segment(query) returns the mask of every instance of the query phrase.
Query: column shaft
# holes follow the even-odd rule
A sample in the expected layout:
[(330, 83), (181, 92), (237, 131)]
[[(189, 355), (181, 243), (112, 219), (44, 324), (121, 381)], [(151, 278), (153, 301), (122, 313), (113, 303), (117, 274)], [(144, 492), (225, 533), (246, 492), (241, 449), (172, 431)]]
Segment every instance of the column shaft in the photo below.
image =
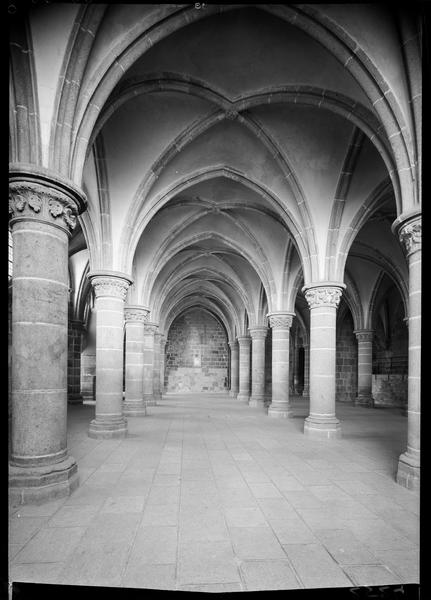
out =
[(123, 371), (124, 317), (124, 303), (128, 287), (131, 281), (126, 275), (109, 272), (93, 272), (88, 275), (95, 290), (96, 326), (96, 405), (95, 418), (90, 424), (89, 437), (105, 439), (125, 437), (127, 433), (127, 421), (123, 415)]
[(407, 449), (399, 458), (397, 477), (397, 482), (407, 488), (417, 490), (420, 486), (420, 433), (421, 391), (420, 387), (421, 375), (421, 217), (416, 217), (400, 227), (399, 233), (401, 241), (404, 245), (407, 252), (409, 267), (409, 275), (408, 352), (408, 405), (407, 414), (408, 420), (407, 443)]
[(309, 351), (309, 344), (304, 344), (304, 386), (302, 394), (302, 396), (307, 397), (309, 396), (309, 363), (310, 365), (309, 356), (310, 358)]
[(157, 326), (153, 323), (146, 323), (144, 330), (144, 357), (143, 380), (143, 394), (144, 400), (147, 406), (151, 406), (156, 405), (156, 400), (154, 397), (154, 377), (153, 373), (154, 367), (154, 338)]
[(161, 363), (161, 344), (162, 334), (156, 331), (154, 338), (154, 355), (153, 386), (153, 393), (155, 401), (161, 400), (161, 390), (160, 383), (161, 379), (160, 375)]
[(145, 403), (143, 399), (143, 376), (144, 354), (144, 326), (145, 320), (149, 311), (142, 307), (128, 305), (125, 310), (126, 351), (125, 354), (125, 400), (123, 406), (123, 414), (127, 416), (145, 416), (146, 412)]
[(372, 348), (373, 332), (370, 330), (358, 330), (354, 332), (357, 338), (358, 344), (358, 386), (357, 395), (355, 399), (355, 405), (372, 406), (373, 402), (372, 395)]
[(33, 173), (24, 174), (11, 170), (9, 206), (13, 244), (12, 304), (11, 395), (12, 404), (10, 462), (10, 500), (20, 503), (37, 503), (68, 495), (79, 483), (76, 462), (67, 452), (67, 360), (68, 332), (68, 236), (75, 225), (77, 211), (83, 207), (84, 199), (59, 190), (59, 183), (51, 183), (46, 176)]
[(305, 295), (310, 307), (310, 415), (304, 421), (304, 434), (324, 439), (340, 437), (341, 433), (340, 423), (335, 414), (336, 382), (336, 310), (341, 297), (341, 286), (310, 286)]
[(238, 343), (235, 339), (233, 342), (229, 342), (231, 353), (230, 357), (231, 359), (231, 384), (230, 391), (229, 395), (236, 398), (238, 394), (239, 390), (239, 354)]
[(272, 333), (272, 401), (268, 408), (268, 416), (275, 418), (286, 418), (290, 417), (292, 412), (289, 399), (289, 363), (290, 329), (294, 315), (291, 313), (272, 313), (269, 317)]
[(250, 346), (251, 340), (249, 336), (242, 336), (237, 338), (239, 346), (239, 392), (237, 396), (238, 400), (248, 403), (250, 396)]
[(256, 407), (265, 410), (265, 340), (267, 333), (267, 326), (250, 328), (249, 330), (252, 340), (252, 393), (248, 405)]

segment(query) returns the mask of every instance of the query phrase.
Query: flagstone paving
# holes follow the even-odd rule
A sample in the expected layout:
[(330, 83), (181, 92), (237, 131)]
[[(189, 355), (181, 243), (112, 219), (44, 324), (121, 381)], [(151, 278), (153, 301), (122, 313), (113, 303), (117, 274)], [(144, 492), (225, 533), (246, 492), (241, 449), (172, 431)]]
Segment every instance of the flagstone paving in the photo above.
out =
[(405, 450), (407, 421), (396, 409), (371, 409), (338, 403), (336, 412), (342, 423), (342, 439), (316, 442), (301, 433), (308, 406), (303, 398), (293, 397), (293, 419), (270, 419), (262, 412), (221, 394), (166, 395), (155, 407), (148, 407), (148, 416), (128, 418), (129, 434), (124, 440), (92, 440), (86, 434), (95, 407), (87, 405), (69, 407), (68, 445), (79, 466), (80, 486), (70, 497), (38, 506), (10, 506), (10, 580), (77, 585), (115, 586), (217, 592), (419, 583), (419, 495), (396, 484), (394, 478), (399, 454)]

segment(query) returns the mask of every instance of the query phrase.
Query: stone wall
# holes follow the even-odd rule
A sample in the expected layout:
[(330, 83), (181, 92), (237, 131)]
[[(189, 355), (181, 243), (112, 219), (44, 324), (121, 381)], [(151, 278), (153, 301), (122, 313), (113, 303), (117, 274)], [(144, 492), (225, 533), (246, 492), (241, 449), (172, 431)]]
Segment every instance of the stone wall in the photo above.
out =
[(68, 320), (68, 347), (67, 378), (67, 385), (68, 401), (72, 403), (80, 399), (81, 395), (81, 342), (82, 326), (81, 322)]
[(353, 402), (357, 393), (357, 364), (358, 358), (357, 345), (357, 341), (353, 331), (353, 322), (350, 314), (347, 314), (341, 323), (337, 325), (336, 358), (336, 400), (344, 402)]
[(219, 322), (204, 310), (197, 309), (177, 318), (169, 329), (166, 354), (165, 384), (168, 392), (219, 392), (227, 389), (228, 381), (228, 348), (226, 334)]
[(389, 407), (394, 407), (407, 408), (407, 391), (408, 377), (404, 374), (374, 374), (372, 377), (372, 394), (374, 401), (374, 406)]

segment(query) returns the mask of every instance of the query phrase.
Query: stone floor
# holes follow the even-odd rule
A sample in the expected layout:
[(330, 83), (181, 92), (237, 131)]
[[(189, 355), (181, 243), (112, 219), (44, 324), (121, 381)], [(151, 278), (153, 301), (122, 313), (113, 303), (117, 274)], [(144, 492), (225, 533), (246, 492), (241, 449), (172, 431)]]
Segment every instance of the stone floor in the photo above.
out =
[(394, 477), (398, 456), (405, 448), (407, 419), (394, 409), (369, 409), (339, 404), (336, 411), (342, 422), (343, 437), (336, 441), (311, 441), (301, 433), (308, 406), (303, 399), (293, 398), (294, 419), (275, 420), (224, 395), (165, 395), (159, 406), (149, 408), (147, 417), (129, 418), (129, 435), (125, 440), (101, 441), (89, 439), (86, 432), (94, 406), (69, 406), (69, 448), (79, 465), (81, 485), (69, 498), (39, 506), (12, 507), (10, 525), (10, 580), (79, 585), (116, 586), (208, 591), (233, 591), (418, 583), (419, 496), (395, 484)]

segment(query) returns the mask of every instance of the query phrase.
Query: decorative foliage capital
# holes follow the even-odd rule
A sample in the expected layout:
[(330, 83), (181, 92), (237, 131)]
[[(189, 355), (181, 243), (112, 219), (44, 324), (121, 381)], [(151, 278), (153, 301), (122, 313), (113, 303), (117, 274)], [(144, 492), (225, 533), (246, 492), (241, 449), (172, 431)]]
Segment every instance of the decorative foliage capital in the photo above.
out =
[(132, 322), (144, 324), (147, 320), (150, 311), (147, 308), (138, 306), (126, 306), (124, 314), (126, 323), (132, 323)]
[(33, 182), (19, 181), (12, 181), (9, 186), (9, 216), (11, 220), (26, 219), (37, 220), (61, 227), (69, 233), (73, 231), (76, 226), (78, 211), (78, 206), (73, 200), (60, 190)]
[(119, 298), (125, 301), (130, 283), (130, 280), (116, 276), (102, 275), (95, 275), (90, 277), (91, 278), (91, 282), (95, 292), (96, 298), (105, 297), (110, 297)]
[(274, 329), (289, 329), (292, 325), (294, 314), (290, 313), (280, 312), (278, 313), (272, 313), (268, 315), (270, 327)]
[(158, 328), (158, 324), (153, 322), (146, 322), (145, 327), (145, 333), (155, 335), (156, 332)]
[(249, 332), (252, 339), (265, 339), (267, 335), (268, 331), (268, 328), (264, 326), (260, 326), (249, 328)]
[(355, 334), (358, 341), (359, 342), (372, 342), (373, 340), (374, 332), (373, 330), (369, 330), (363, 329), (365, 330), (358, 330), (354, 331), (354, 335)]
[(404, 248), (406, 252), (407, 256), (421, 249), (422, 230), (421, 221), (420, 217), (416, 219), (411, 221), (400, 227), (399, 232), (399, 237), (400, 241)]
[(239, 346), (247, 346), (251, 344), (251, 340), (250, 336), (246, 335), (242, 335), (244, 336), (238, 336), (237, 339)]
[(342, 289), (339, 287), (323, 286), (309, 288), (305, 292), (305, 297), (309, 305), (310, 309), (326, 306), (337, 308), (341, 299), (342, 293)]

